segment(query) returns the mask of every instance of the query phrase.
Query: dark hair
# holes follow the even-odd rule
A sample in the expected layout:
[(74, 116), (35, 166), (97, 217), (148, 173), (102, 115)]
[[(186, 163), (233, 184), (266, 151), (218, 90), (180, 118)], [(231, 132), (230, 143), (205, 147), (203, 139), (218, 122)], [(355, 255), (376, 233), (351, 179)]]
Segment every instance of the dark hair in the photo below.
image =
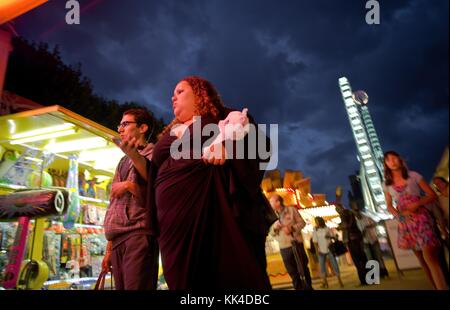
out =
[(316, 217), (315, 220), (318, 225), (319, 228), (323, 228), (326, 227), (325, 220), (321, 217)]
[(433, 180), (438, 179), (442, 181), (443, 182), (448, 185), (449, 183), (444, 177), (440, 176), (437, 176), (433, 177)]
[[(194, 94), (199, 100), (196, 107), (195, 111), (198, 115), (203, 116), (211, 116), (219, 120), (225, 117), (225, 108), (221, 98), (218, 92), (212, 83), (205, 79), (197, 76), (190, 76), (183, 78), (180, 82), (184, 81), (188, 83), (192, 89)], [(164, 136), (175, 125), (181, 122), (175, 117), (163, 130), (158, 137), (160, 138)]]
[(285, 204), (284, 206), (284, 201), (282, 197), (278, 194), (274, 194), (270, 197), (273, 198), (271, 197), (276, 197), (279, 202), (280, 202), (281, 206), (283, 206), (284, 208)]
[(153, 132), (154, 125), (153, 122), (153, 118), (149, 111), (144, 108), (133, 108), (128, 110), (127, 110), (122, 114), (125, 115), (130, 115), (134, 116), (134, 118), (137, 124), (135, 125), (140, 126), (145, 124), (149, 127), (145, 133), (145, 138), (147, 142), (149, 141)]
[(393, 184), (393, 180), (392, 171), (386, 164), (386, 160), (389, 155), (397, 157), (399, 159), (401, 166), (401, 170), (402, 176), (406, 181), (409, 177), (408, 168), (405, 161), (399, 154), (394, 151), (388, 151), (384, 153), (384, 171), (385, 185), (389, 186)]

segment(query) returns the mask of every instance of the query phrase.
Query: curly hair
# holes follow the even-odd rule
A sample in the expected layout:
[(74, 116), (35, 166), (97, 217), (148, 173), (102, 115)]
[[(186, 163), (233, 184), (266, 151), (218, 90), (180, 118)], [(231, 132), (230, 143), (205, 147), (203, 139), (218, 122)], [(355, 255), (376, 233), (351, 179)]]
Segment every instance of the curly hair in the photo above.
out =
[[(225, 108), (221, 98), (219, 94), (211, 82), (207, 81), (207, 80), (197, 76), (189, 76), (184, 78), (179, 82), (184, 81), (188, 83), (192, 89), (194, 94), (199, 100), (197, 101), (195, 109), (196, 115), (205, 116), (209, 116), (218, 119), (224, 118)], [(158, 137), (159, 140), (168, 132), (169, 132), (172, 127), (181, 122), (175, 117), (163, 130)]]
[(402, 177), (406, 180), (409, 178), (408, 168), (405, 161), (399, 154), (394, 151), (388, 151), (384, 153), (384, 172), (385, 184), (388, 186), (393, 184), (393, 180), (392, 171), (386, 164), (386, 160), (389, 155), (396, 157), (400, 160), (401, 166)]

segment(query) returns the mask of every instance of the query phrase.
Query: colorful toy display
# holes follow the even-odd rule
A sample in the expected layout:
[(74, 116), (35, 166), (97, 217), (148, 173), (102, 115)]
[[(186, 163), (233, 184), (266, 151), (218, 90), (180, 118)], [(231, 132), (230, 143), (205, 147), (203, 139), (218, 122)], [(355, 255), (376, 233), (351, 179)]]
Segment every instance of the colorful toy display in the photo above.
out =
[(41, 174), (39, 172), (33, 171), (35, 172), (30, 173), (28, 177), (27, 176), (26, 186), (31, 187), (37, 188), (40, 187), (51, 187), (53, 184), (53, 179), (51, 175), (48, 172), (44, 171), (42, 173), (42, 177), (41, 179)]
[(9, 250), (8, 263), (5, 270), (3, 285), (4, 288), (15, 288), (16, 286), (20, 271), (22, 262), (25, 252), (25, 248), (27, 239), (28, 231), (28, 226), (30, 221), (30, 217), (20, 217), (18, 222), (18, 226), (16, 231), (16, 235), (14, 241)]
[[(107, 244), (102, 227), (108, 203), (110, 190), (106, 186), (114, 174), (114, 163), (110, 166), (99, 169), (94, 161), (89, 160), (87, 154), (80, 154), (90, 147), (79, 141), (86, 139), (96, 141), (93, 148), (105, 148), (105, 152), (113, 154), (113, 144), (103, 146), (103, 139), (110, 141), (116, 133), (75, 113), (70, 113), (64, 108), (53, 106), (36, 112), (30, 111), (26, 115), (22, 114), (1, 117), (0, 144), (0, 290), (4, 288), (19, 289), (53, 289), (48, 283), (55, 284), (55, 288), (74, 289), (87, 289), (89, 281), (82, 277), (94, 277), (99, 274), (104, 253)], [(73, 132), (69, 136), (45, 137), (61, 130)], [(29, 227), (35, 226), (31, 234), (29, 228), (25, 229), (24, 217), (28, 217)], [(47, 283), (38, 285), (44, 275)], [(27, 143), (18, 141), (22, 138), (29, 139)], [(83, 156), (83, 161), (78, 163), (78, 156)], [(73, 287), (68, 286), (64, 283), (73, 283)], [(38, 269), (40, 277), (35, 275)], [(21, 238), (26, 231), (26, 238)], [(41, 272), (48, 269), (48, 274)]]
[(67, 211), (63, 219), (64, 227), (69, 228), (73, 227), (75, 222), (80, 214), (80, 205), (78, 191), (78, 163), (76, 155), (72, 155), (68, 157), (70, 161), (66, 186), (71, 193), (71, 201)]
[[(22, 238), (25, 231), (16, 229), (26, 224), (22, 221), (20, 226), (17, 222), (0, 223), (0, 287), (20, 289), (42, 287), (36, 280), (29, 285), (24, 285), (24, 280), (19, 278), (20, 274), (32, 275), (33, 266), (39, 263), (40, 275), (39, 281), (65, 281), (64, 279), (80, 279), (80, 285), (74, 285), (75, 289), (86, 289), (90, 286), (82, 283), (84, 278), (97, 277), (101, 270), (101, 265), (107, 244), (102, 227), (107, 208), (105, 201), (109, 199), (108, 181), (100, 182), (93, 175), (89, 175), (89, 183), (85, 182), (84, 174), (78, 172), (78, 165), (76, 156), (70, 156), (68, 171), (50, 168), (48, 172), (44, 170), (53, 159), (48, 157), (44, 158), (42, 153), (24, 153), (19, 155), (14, 152), (4, 153), (0, 166), (1, 168), (6, 156), (10, 161), (7, 180), (0, 181), (0, 183), (20, 185), (36, 189), (32, 190), (24, 190), (6, 195), (0, 195), (0, 219), (17, 220), (21, 215), (26, 215), (28, 219), (38, 217), (49, 217), (42, 220), (47, 222), (45, 232), (42, 227), (42, 239), (40, 247), (41, 259), (35, 261), (29, 257), (31, 253), (29, 242), (17, 243), (17, 234), (21, 233)], [(16, 242), (21, 248), (21, 258), (17, 257)], [(10, 253), (15, 253), (17, 259), (13, 260)], [(22, 262), (13, 266), (12, 262)], [(25, 159), (25, 155), (34, 159)], [(37, 189), (41, 186), (48, 189)], [(38, 163), (40, 157), (43, 163)], [(87, 197), (95, 199), (90, 201)], [(48, 288), (47, 284), (42, 288)], [(19, 282), (23, 284), (17, 286)]]
[(18, 158), (16, 152), (15, 152), (11, 150), (5, 150), (1, 158), (0, 163), (0, 182), (8, 184), (11, 183), (12, 180), (11, 180), (6, 176), (7, 172), (11, 169), (17, 160)]
[(59, 279), (60, 269), (60, 261), (61, 249), (60, 251), (61, 243), (61, 234), (57, 234), (54, 230), (46, 230), (44, 236), (44, 240), (43, 259), (47, 264), (49, 268), (49, 279), (54, 280)]

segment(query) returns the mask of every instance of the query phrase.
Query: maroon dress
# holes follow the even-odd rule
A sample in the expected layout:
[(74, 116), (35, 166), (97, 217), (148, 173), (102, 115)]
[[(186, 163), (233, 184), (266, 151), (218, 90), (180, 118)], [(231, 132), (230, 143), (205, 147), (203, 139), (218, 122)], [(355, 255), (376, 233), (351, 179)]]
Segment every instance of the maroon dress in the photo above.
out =
[[(261, 191), (260, 186), (264, 171), (259, 171), (259, 160), (228, 160), (223, 166), (214, 166), (197, 159), (173, 159), (170, 155), (170, 145), (176, 138), (167, 134), (155, 146), (151, 174), (149, 197), (155, 197), (153, 208), (158, 220), (153, 223), (159, 229), (159, 242), (165, 279), (170, 290), (223, 289), (271, 289), (270, 283), (266, 272), (265, 239), (269, 226), (274, 219), (274, 215)], [(202, 126), (217, 120), (202, 118)], [(208, 139), (204, 136), (202, 143)]]

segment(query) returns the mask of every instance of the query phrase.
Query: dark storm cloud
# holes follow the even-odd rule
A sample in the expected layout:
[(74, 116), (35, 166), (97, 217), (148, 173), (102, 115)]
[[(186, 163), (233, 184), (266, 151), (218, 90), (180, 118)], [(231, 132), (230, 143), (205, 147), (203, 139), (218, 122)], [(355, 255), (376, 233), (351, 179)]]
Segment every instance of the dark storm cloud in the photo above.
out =
[[(365, 1), (249, 1), (152, 1), (136, 0), (124, 2), (119, 0), (97, 1), (81, 14), (81, 25), (69, 26), (64, 23), (64, 0), (51, 2), (17, 20), (16, 27), (28, 39), (41, 39), (61, 47), (63, 59), (70, 63), (82, 62), (82, 71), (93, 81), (96, 92), (110, 99), (141, 101), (167, 120), (171, 118), (170, 99), (175, 83), (184, 75), (199, 74), (214, 82), (227, 105), (238, 108), (247, 107), (258, 122), (280, 124), (279, 165), (281, 169), (298, 169), (311, 178), (313, 191), (327, 193), (333, 201), (335, 185), (348, 187), (348, 178), (359, 166), (349, 124), (338, 86), (338, 77), (347, 76), (354, 90), (363, 89), (369, 93), (369, 107), (384, 150), (395, 149), (407, 157), (411, 166), (430, 178), (448, 140), (448, 0), (380, 1), (381, 25), (367, 25), (365, 21)], [(79, 1), (85, 7), (94, 1)]]
[[(330, 144), (329, 148), (317, 153), (308, 154), (306, 161), (307, 163), (305, 171), (308, 175), (315, 176), (312, 180), (312, 188), (318, 188), (329, 195), (328, 199), (332, 201), (335, 197), (329, 193), (334, 193), (336, 185), (329, 181), (337, 179), (342, 181), (346, 188), (348, 185), (348, 177), (350, 174), (354, 174), (359, 167), (356, 163), (356, 148), (353, 140), (348, 139), (331, 145)], [(342, 169), (342, 167), (352, 167), (352, 166), (356, 167), (352, 170)], [(322, 171), (323, 173), (317, 175), (316, 171)]]
[[(38, 33), (38, 37), (44, 37), (47, 41), (61, 46), (63, 58), (72, 63), (82, 62), (83, 71), (94, 83), (96, 91), (103, 95), (120, 100), (137, 100), (151, 105), (153, 109), (158, 108), (167, 117), (170, 112), (170, 96), (173, 86), (180, 77), (178, 71), (190, 71), (198, 49), (202, 46), (201, 30), (205, 28), (199, 12), (195, 12), (195, 6), (189, 6), (183, 2), (137, 1), (124, 2), (116, 0), (112, 1), (104, 1), (81, 15), (81, 25), (65, 25), (64, 14), (55, 14), (55, 6), (64, 7), (64, 0), (44, 5), (41, 12), (30, 13), (30, 21), (17, 26), (26, 37), (35, 38), (33, 29), (24, 27), (33, 24), (45, 24), (44, 30)], [(48, 15), (49, 19), (45, 22), (41, 21), (41, 15)], [(88, 4), (92, 1), (80, 1), (82, 7)]]

